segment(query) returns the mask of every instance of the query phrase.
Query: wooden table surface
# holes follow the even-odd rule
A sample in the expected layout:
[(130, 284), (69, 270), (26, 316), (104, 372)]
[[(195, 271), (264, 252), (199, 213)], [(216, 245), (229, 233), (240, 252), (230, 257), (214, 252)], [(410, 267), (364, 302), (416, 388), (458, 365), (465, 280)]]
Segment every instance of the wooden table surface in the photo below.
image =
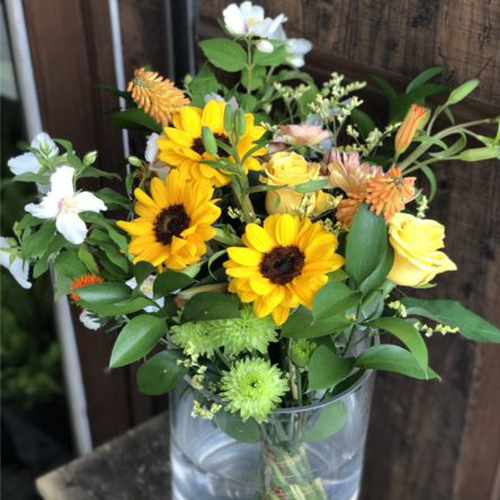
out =
[(163, 413), (117, 438), (99, 447), (95, 451), (38, 478), (36, 482), (37, 489), (44, 500), (167, 500), (171, 499), (168, 436), (168, 414)]

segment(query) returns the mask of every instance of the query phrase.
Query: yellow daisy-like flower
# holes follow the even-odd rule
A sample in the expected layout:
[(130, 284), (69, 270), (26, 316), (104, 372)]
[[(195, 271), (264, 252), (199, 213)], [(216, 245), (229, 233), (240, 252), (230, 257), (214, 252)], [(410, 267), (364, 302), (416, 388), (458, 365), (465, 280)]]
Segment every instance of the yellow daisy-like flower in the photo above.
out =
[(271, 314), (276, 324), (281, 326), (287, 319), (291, 310), (301, 305), (312, 308), (315, 295), (328, 281), (327, 274), (340, 268), (344, 262), (343, 257), (335, 253), (338, 243), (336, 236), (328, 231), (319, 223), (312, 223), (308, 218), (287, 214), (276, 214), (266, 218), (263, 227), (253, 223), (247, 224), (243, 240), (245, 247), (228, 247), (229, 260), (225, 262), (226, 274), (232, 278), (228, 290), (237, 294), (243, 303), (253, 303), (255, 313), (260, 318)]
[[(163, 136), (158, 140), (159, 152), (159, 159), (169, 165), (184, 170), (191, 179), (208, 178), (214, 186), (220, 187), (229, 183), (229, 177), (222, 172), (201, 162), (214, 159), (204, 148), (202, 138), (202, 128), (207, 126), (218, 140), (228, 144), (228, 135), (224, 127), (224, 115), (226, 103), (213, 100), (206, 104), (203, 109), (191, 106), (186, 106), (180, 109), (173, 121), (174, 127), (165, 127)], [(245, 114), (246, 124), (245, 134), (240, 138), (237, 147), (238, 153), (241, 159), (265, 133), (265, 128), (255, 124), (254, 116), (250, 113)], [(256, 158), (263, 155), (268, 151), (264, 148), (260, 148), (247, 158), (244, 164), (245, 170), (261, 170), (261, 165)], [(227, 154), (219, 147), (219, 156), (223, 157)]]
[(172, 171), (165, 181), (155, 177), (151, 181), (151, 197), (139, 188), (134, 193), (137, 201), (135, 211), (139, 217), (130, 222), (118, 221), (118, 226), (133, 236), (128, 250), (134, 258), (134, 263), (145, 260), (155, 266), (165, 265), (169, 269), (180, 271), (193, 264), (197, 263), (207, 251), (206, 242), (214, 237), (215, 229), (211, 226), (220, 216), (221, 211), (212, 198), (214, 189), (207, 180), (190, 181), (179, 171)]

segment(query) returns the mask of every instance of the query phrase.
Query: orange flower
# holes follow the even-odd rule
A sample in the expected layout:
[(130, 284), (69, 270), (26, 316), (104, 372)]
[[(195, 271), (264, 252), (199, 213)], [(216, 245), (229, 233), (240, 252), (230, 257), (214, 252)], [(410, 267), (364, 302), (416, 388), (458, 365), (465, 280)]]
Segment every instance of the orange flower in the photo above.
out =
[(401, 168), (394, 166), (386, 173), (380, 173), (368, 182), (366, 189), (366, 201), (371, 205), (371, 209), (378, 215), (382, 214), (388, 223), (394, 215), (402, 211), (407, 203), (413, 200), (415, 196), (415, 190), (414, 185), (417, 178), (413, 177), (403, 178)]
[(130, 92), (137, 105), (159, 123), (165, 125), (172, 121), (173, 115), (182, 107), (190, 103), (189, 99), (169, 80), (160, 76), (157, 72), (148, 71), (144, 68), (134, 70), (134, 79), (129, 82), (127, 90)]
[(336, 212), (336, 216), (337, 220), (341, 223), (344, 228), (349, 228), (359, 208), (363, 203), (366, 197), (366, 191), (363, 187), (357, 192), (351, 192), (347, 198), (342, 199), (337, 207)]
[(403, 154), (412, 142), (418, 130), (421, 130), (425, 125), (429, 117), (429, 109), (419, 105), (413, 104), (406, 115), (395, 137), (395, 148), (398, 155)]
[(77, 303), (80, 299), (80, 296), (76, 292), (76, 290), (90, 286), (100, 284), (104, 282), (103, 278), (97, 275), (91, 274), (87, 274), (77, 278), (73, 280), (71, 287), (72, 292), (70, 296), (73, 301)]

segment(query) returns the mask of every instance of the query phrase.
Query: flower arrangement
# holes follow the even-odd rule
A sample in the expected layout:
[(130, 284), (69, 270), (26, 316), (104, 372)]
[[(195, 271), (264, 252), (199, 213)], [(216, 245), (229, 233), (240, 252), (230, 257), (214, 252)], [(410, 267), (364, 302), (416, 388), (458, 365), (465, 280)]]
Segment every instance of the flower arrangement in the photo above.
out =
[[(38, 183), (41, 199), (26, 206), (26, 215), (14, 226), (15, 239), (2, 239), (1, 261), (24, 286), (54, 266), (57, 294), (70, 296), (87, 328), (119, 332), (111, 356), (111, 369), (139, 362), (138, 383), (143, 393), (156, 395), (168, 392), (181, 380), (187, 380), (200, 394), (194, 413), (209, 419), (224, 411), (244, 422), (266, 423), (274, 409), (315, 404), (348, 389), (368, 370), (389, 371), (424, 381), (439, 378), (429, 365), (425, 338), (435, 332), (461, 335), (470, 340), (500, 342), (500, 330), (454, 301), (411, 298), (398, 287), (429, 288), (441, 273), (458, 269), (444, 250), (445, 227), (425, 215), (437, 191), (433, 167), (448, 161), (474, 162), (500, 158), (500, 117), (456, 124), (452, 109), (480, 84), (474, 79), (449, 92), (433, 110), (427, 98), (447, 92), (446, 87), (428, 83), (442, 72), (438, 67), (427, 70), (409, 84), (404, 94), (399, 94), (385, 82), (377, 81), (390, 99), (390, 120), (381, 127), (363, 109), (362, 82), (349, 82), (336, 72), (320, 87), (301, 68), (311, 45), (307, 40), (288, 39), (283, 28), (287, 17), (266, 18), (262, 8), (247, 2), (225, 8), (222, 23), (227, 37), (201, 41), (200, 47), (207, 60), (196, 75), (186, 77), (183, 90), (147, 68), (138, 69), (124, 94), (129, 107), (113, 116), (118, 126), (142, 128), (149, 134), (144, 158), (129, 156), (122, 192), (105, 187), (94, 192), (82, 190), (85, 178), (115, 176), (95, 167), (96, 151), (79, 158), (70, 142), (39, 134), (26, 153), (9, 161), (15, 181)], [(476, 127), (487, 124), (497, 125), (496, 136), (483, 135)]]

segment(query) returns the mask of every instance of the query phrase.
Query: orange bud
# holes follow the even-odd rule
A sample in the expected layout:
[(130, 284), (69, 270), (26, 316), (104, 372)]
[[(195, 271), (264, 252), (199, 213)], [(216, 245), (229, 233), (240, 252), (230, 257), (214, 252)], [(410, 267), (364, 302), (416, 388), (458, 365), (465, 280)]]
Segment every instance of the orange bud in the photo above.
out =
[(415, 104), (412, 104), (401, 125), (395, 137), (395, 148), (398, 155), (403, 154), (413, 141), (417, 131), (421, 130), (426, 124), (430, 114), (429, 109)]

